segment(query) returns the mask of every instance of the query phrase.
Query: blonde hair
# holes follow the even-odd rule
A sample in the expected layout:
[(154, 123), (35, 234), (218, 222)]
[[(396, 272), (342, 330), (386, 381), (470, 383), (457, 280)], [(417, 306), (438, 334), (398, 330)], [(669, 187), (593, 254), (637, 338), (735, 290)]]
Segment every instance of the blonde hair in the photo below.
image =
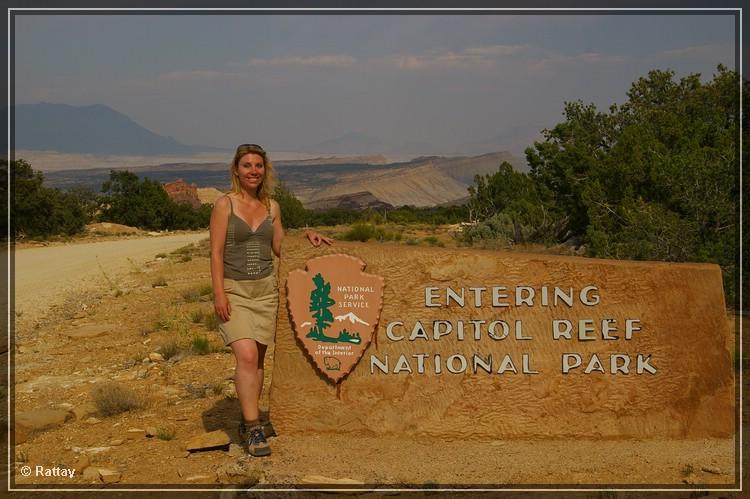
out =
[(247, 154), (255, 154), (263, 157), (264, 169), (264, 177), (256, 192), (258, 198), (266, 207), (270, 212), (270, 200), (274, 185), (274, 172), (272, 163), (268, 154), (262, 147), (256, 144), (241, 144), (237, 148), (230, 166), (231, 192), (239, 195), (242, 191), (237, 171), (240, 159)]

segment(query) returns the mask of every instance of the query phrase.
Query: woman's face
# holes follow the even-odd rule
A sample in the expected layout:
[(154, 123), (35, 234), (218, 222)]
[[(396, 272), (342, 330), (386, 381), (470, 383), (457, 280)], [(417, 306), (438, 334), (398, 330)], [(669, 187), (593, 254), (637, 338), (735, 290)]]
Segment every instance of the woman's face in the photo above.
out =
[(263, 156), (253, 153), (248, 153), (240, 158), (236, 170), (241, 186), (251, 192), (256, 192), (263, 180), (265, 175), (265, 166)]

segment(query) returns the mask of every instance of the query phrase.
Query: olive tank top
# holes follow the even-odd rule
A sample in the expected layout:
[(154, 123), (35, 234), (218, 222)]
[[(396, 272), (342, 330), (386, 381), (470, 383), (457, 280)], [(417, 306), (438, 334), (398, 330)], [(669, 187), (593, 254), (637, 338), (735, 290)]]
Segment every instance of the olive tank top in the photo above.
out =
[(224, 250), (224, 277), (236, 280), (252, 280), (264, 278), (271, 274), (273, 269), (272, 260), (272, 242), (274, 230), (270, 212), (254, 232), (249, 225), (234, 212), (232, 198), (228, 196), (230, 202), (231, 212), (228, 222)]

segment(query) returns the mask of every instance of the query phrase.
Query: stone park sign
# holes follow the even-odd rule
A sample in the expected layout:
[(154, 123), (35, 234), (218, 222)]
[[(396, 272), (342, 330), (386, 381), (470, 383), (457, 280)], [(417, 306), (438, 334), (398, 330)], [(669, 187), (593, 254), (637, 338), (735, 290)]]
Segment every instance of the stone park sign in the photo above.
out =
[(312, 259), (306, 264), (307, 272), (299, 270), (290, 272), (287, 282), (289, 313), (296, 335), (321, 373), (335, 382), (340, 381), (358, 362), (370, 343), (377, 326), (382, 302), (383, 278), (363, 273), (364, 263), (358, 259), (347, 255), (334, 255)]
[(464, 438), (585, 437), (594, 438), (692, 438), (732, 436), (735, 431), (734, 380), (720, 269), (716, 265), (634, 262), (460, 249), (421, 248), (338, 243), (322, 252), (295, 245), (285, 252), (280, 274), (281, 295), (271, 394), (271, 414), (278, 432), (346, 432)]

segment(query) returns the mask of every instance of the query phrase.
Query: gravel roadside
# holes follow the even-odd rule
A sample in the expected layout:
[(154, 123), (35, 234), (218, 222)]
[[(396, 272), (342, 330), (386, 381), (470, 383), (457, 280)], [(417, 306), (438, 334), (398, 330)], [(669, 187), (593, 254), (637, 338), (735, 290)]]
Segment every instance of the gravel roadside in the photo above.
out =
[(159, 253), (167, 253), (183, 246), (208, 238), (208, 231), (198, 232), (164, 236), (152, 236), (139, 238), (35, 248), (17, 249), (14, 253), (15, 262), (12, 269), (15, 287), (15, 311), (27, 320), (33, 320), (44, 315), (50, 306), (62, 303), (69, 293), (81, 293), (107, 285), (109, 281), (119, 274), (133, 269), (152, 259)]

